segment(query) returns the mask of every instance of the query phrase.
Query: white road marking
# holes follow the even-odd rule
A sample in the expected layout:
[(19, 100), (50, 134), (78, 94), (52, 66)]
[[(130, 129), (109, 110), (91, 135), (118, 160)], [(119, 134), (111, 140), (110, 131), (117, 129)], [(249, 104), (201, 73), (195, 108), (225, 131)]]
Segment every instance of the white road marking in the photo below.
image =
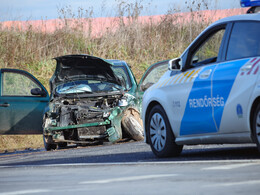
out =
[(260, 166), (260, 160), (258, 159), (253, 159), (247, 160), (249, 159), (245, 159), (243, 160), (209, 160), (201, 161), (203, 160), (193, 161), (159, 161), (147, 162), (143, 161), (135, 162), (125, 162), (105, 163), (78, 163), (58, 164), (54, 164), (34, 165), (5, 165), (1, 166), (0, 164), (0, 168), (4, 168), (21, 167), (55, 167), (72, 166), (76, 167), (77, 166), (118, 166), (123, 165), (121, 166), (130, 165), (158, 165), (181, 164), (179, 165), (188, 164), (208, 164), (215, 163), (213, 164), (229, 163), (227, 164), (236, 163), (240, 163), (259, 164)]
[(243, 163), (241, 164), (232, 164), (219, 166), (209, 167), (203, 168), (200, 170), (226, 170), (238, 168), (249, 166), (256, 165), (256, 163)]
[(51, 192), (51, 190), (41, 189), (37, 189), (33, 190), (24, 190), (20, 191), (6, 192), (0, 193), (0, 195), (19, 195), (28, 194), (43, 193)]
[(161, 174), (159, 175), (148, 175), (138, 176), (115, 178), (101, 180), (89, 181), (85, 181), (78, 183), (81, 184), (97, 184), (112, 183), (117, 182), (134, 181), (148, 179), (162, 178), (165, 177), (174, 177), (178, 175), (176, 174)]
[(228, 187), (237, 185), (241, 186), (242, 185), (251, 185), (260, 184), (260, 180), (254, 180), (250, 181), (243, 181), (237, 182), (221, 183), (217, 184), (205, 185), (202, 187)]

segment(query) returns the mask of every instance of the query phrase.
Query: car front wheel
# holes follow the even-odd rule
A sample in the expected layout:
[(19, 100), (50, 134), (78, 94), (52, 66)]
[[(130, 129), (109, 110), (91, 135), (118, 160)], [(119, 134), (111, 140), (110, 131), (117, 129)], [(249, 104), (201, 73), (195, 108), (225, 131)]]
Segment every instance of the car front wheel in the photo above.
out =
[(43, 135), (43, 138), (44, 146), (46, 150), (46, 151), (55, 150), (57, 147), (57, 145), (52, 143), (52, 137), (51, 136), (47, 136)]
[[(47, 151), (54, 150), (57, 148), (57, 145), (53, 143), (52, 137), (44, 134), (44, 131), (43, 134), (43, 138), (44, 146)], [(43, 121), (43, 129), (47, 127), (48, 127), (49, 123), (50, 125), (50, 120), (44, 116)]]
[(183, 146), (181, 145), (177, 145), (175, 142), (175, 138), (172, 132), (172, 130), (166, 114), (164, 110), (160, 105), (156, 105), (150, 111), (146, 127), (147, 127), (147, 130), (148, 140), (150, 144), (151, 148), (153, 152), (156, 156), (161, 158), (166, 157), (170, 157), (177, 156), (181, 153)]

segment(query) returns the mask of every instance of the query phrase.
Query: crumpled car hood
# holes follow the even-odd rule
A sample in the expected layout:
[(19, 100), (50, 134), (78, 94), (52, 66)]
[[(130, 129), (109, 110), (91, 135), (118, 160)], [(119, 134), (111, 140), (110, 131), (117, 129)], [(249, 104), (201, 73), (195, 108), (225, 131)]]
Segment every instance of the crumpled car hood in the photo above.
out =
[(83, 79), (96, 79), (114, 83), (121, 86), (122, 85), (118, 77), (116, 76), (111, 67), (112, 65), (104, 60), (100, 58), (94, 56), (84, 55), (65, 55), (67, 56), (62, 56), (54, 58), (57, 61), (56, 70), (51, 81), (54, 86), (52, 87), (54, 87), (61, 83)]

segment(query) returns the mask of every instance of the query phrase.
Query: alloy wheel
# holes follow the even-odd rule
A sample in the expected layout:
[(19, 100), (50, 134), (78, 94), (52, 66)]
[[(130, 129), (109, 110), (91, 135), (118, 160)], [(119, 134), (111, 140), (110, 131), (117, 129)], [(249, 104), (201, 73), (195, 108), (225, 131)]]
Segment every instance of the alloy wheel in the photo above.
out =
[(153, 113), (155, 114), (151, 117), (150, 126), (150, 133), (151, 141), (154, 147), (157, 151), (161, 151), (164, 149), (166, 142), (166, 125), (164, 120), (160, 113)]

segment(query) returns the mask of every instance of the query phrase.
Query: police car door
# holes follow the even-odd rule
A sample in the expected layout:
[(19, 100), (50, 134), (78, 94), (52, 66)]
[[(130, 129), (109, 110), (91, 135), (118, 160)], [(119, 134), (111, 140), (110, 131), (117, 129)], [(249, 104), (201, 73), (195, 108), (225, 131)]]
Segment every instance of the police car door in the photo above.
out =
[(196, 135), (210, 133), (214, 133), (218, 131), (216, 123), (213, 116), (213, 106), (224, 107), (224, 101), (221, 94), (212, 94), (212, 80), (214, 73), (216, 67), (218, 62), (222, 55), (222, 49), (224, 41), (224, 37), (226, 37), (226, 24), (221, 25), (208, 30), (203, 34), (202, 34), (198, 40), (191, 45), (188, 51), (187, 57), (186, 68), (190, 71), (195, 71), (196, 73), (194, 77), (193, 85), (191, 90), (187, 101), (185, 111), (181, 123), (180, 132), (180, 136), (192, 135)]
[(248, 119), (249, 121), (248, 111), (251, 107), (249, 101), (255, 86), (260, 64), (260, 22), (241, 21), (233, 24), (232, 31), (229, 40), (226, 44), (227, 51), (224, 62), (218, 64), (215, 70), (213, 78), (213, 97), (219, 100), (214, 104), (213, 109), (214, 120), (215, 120), (217, 129), (222, 133), (242, 133), (246, 131), (250, 131)]

